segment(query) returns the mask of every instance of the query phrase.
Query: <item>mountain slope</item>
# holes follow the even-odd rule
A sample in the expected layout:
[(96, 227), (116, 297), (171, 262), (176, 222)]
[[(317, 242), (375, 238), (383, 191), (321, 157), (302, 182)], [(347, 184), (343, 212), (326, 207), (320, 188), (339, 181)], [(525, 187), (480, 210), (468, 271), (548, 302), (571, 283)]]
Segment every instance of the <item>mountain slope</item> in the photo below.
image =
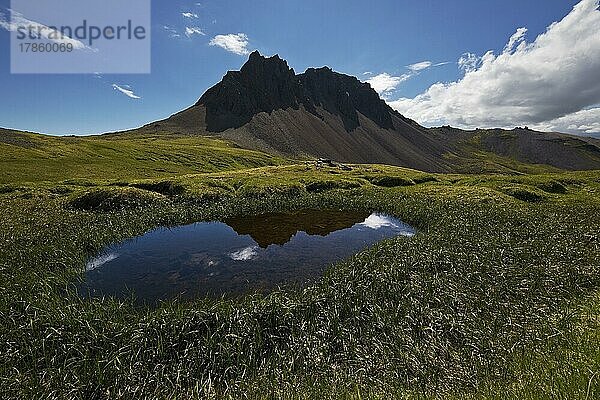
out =
[(61, 181), (67, 178), (88, 179), (92, 180), (103, 179), (162, 178), (175, 175), (207, 172), (216, 172), (283, 164), (285, 160), (260, 152), (240, 148), (226, 141), (216, 138), (177, 136), (145, 137), (133, 135), (116, 135), (65, 137), (59, 137), (11, 130), (0, 128), (0, 185), (10, 183), (50, 181)]
[(302, 74), (297, 74), (277, 55), (267, 58), (254, 51), (239, 71), (229, 71), (218, 84), (209, 89), (195, 105), (168, 118), (142, 127), (136, 131), (146, 134), (176, 133), (217, 136), (230, 140), (243, 147), (291, 157), (327, 157), (343, 162), (390, 164), (434, 172), (462, 172), (521, 171), (527, 168), (526, 164), (540, 164), (551, 169), (600, 169), (600, 140), (560, 134), (546, 134), (525, 129), (464, 131), (447, 127), (428, 129), (401, 115), (386, 104), (370, 86), (354, 77), (334, 72), (329, 68), (310, 68)]

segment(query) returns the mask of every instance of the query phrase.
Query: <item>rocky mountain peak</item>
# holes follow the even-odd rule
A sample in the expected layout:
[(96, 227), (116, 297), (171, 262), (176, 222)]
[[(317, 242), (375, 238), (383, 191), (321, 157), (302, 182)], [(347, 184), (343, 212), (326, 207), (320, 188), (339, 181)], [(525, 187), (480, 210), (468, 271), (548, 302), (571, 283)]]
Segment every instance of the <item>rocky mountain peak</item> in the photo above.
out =
[(248, 61), (244, 64), (240, 70), (240, 73), (249, 79), (253, 79), (262, 82), (277, 80), (277, 81), (289, 79), (292, 79), (296, 76), (294, 70), (289, 67), (286, 61), (280, 58), (277, 54), (268, 58), (261, 55), (258, 51), (255, 51), (250, 54)]
[(239, 71), (229, 71), (220, 83), (208, 90), (197, 103), (206, 107), (206, 122), (208, 131), (221, 132), (231, 128), (237, 128), (251, 121), (253, 116), (261, 112), (271, 113), (276, 110), (292, 108), (297, 110), (301, 105), (309, 112), (320, 117), (319, 108), (323, 109), (336, 116), (340, 117), (347, 131), (352, 131), (360, 125), (359, 112), (383, 128), (388, 129), (394, 128), (391, 116), (394, 112), (368, 84), (360, 82), (357, 78), (335, 72), (330, 67), (310, 68), (304, 73), (297, 75), (287, 62), (276, 55), (266, 58), (256, 51), (251, 53), (248, 60)]

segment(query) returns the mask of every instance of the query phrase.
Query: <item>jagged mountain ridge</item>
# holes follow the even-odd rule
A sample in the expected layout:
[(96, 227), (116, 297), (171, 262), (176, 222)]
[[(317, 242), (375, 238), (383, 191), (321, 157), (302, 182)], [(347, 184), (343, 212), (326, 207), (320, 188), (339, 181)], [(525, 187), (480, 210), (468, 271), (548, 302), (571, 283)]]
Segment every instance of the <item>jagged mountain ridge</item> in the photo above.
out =
[[(228, 71), (220, 82), (205, 92), (195, 105), (168, 118), (139, 128), (137, 132), (154, 134), (175, 133), (218, 136), (236, 143), (242, 147), (293, 157), (325, 157), (352, 163), (380, 163), (407, 167), (434, 172), (483, 172), (513, 168), (512, 163), (542, 164), (562, 169), (600, 169), (600, 140), (560, 134), (547, 134), (524, 129), (508, 131), (499, 129), (467, 131), (451, 128), (425, 128), (395, 111), (366, 83), (360, 82), (357, 78), (332, 71), (329, 67), (307, 69), (303, 74), (296, 74), (280, 56), (265, 57), (254, 51), (239, 71)], [(497, 168), (488, 164), (487, 155), (503, 165)]]
[(292, 108), (297, 110), (301, 107), (316, 116), (321, 117), (318, 111), (319, 107), (332, 114), (340, 117), (347, 131), (352, 131), (360, 125), (358, 113), (362, 114), (384, 129), (393, 129), (391, 114), (395, 113), (372, 89), (369, 84), (361, 82), (354, 77), (336, 73), (327, 67), (308, 69), (305, 73), (297, 75), (278, 55), (268, 58), (263, 57), (257, 52), (253, 52), (240, 71), (229, 71), (224, 77), (220, 84), (210, 88), (200, 99), (196, 105), (207, 107), (206, 126), (210, 132), (221, 132), (230, 128), (238, 128), (251, 121), (252, 117), (261, 112), (271, 113), (276, 110)]

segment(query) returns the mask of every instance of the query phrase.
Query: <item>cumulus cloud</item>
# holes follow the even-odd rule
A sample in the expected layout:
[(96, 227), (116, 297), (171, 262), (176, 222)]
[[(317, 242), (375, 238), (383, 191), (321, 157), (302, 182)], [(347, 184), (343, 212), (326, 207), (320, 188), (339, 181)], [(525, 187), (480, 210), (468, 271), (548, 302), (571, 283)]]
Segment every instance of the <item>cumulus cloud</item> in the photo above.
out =
[[(450, 63), (445, 62), (434, 64), (430, 61), (424, 61), (405, 66), (409, 71), (396, 77), (385, 72), (371, 77), (365, 81), (370, 84), (372, 88), (376, 91), (383, 97), (389, 97), (393, 91), (395, 91), (400, 84), (417, 75), (423, 71), (430, 68), (445, 65)], [(364, 72), (363, 75), (373, 75), (373, 73), (369, 71), (370, 72)]]
[(532, 128), (539, 130), (569, 133), (594, 135), (600, 134), (600, 106), (599, 106), (569, 114), (552, 120), (533, 125)]
[(581, 0), (569, 14), (560, 21), (552, 24), (530, 44), (525, 40), (526, 28), (519, 28), (510, 38), (500, 54), (490, 51), (480, 57), (470, 54), (463, 55), (458, 64), (465, 72), (464, 78), (448, 83), (436, 83), (423, 93), (413, 98), (403, 98), (390, 102), (391, 107), (427, 126), (449, 124), (464, 128), (487, 127), (510, 127), (526, 125), (551, 129), (568, 126), (581, 128), (572, 130), (582, 133), (595, 129), (588, 119), (597, 115), (597, 111), (585, 110), (600, 103), (600, 19), (599, 0)]
[(400, 76), (392, 76), (387, 73), (382, 73), (369, 78), (366, 82), (370, 84), (372, 88), (382, 96), (386, 95), (393, 91), (403, 82), (410, 78), (412, 75), (408, 74), (404, 74)]
[(217, 46), (235, 54), (242, 55), (247, 55), (251, 52), (247, 48), (249, 43), (248, 36), (243, 33), (238, 33), (236, 34), (218, 35), (211, 39), (209, 43), (210, 46)]
[(199, 18), (197, 14), (190, 12), (183, 12), (181, 15), (186, 18), (192, 19), (196, 19)]
[(257, 257), (258, 255), (258, 247), (256, 246), (250, 246), (235, 252), (229, 253), (229, 257), (234, 260), (237, 261), (248, 261), (253, 259)]
[(459, 58), (458, 63), (459, 68), (466, 73), (472, 72), (478, 69), (481, 61), (481, 57), (479, 57), (475, 54), (467, 52), (465, 53)]
[(503, 51), (503, 53), (511, 53), (515, 47), (516, 44), (524, 42), (525, 36), (527, 32), (527, 28), (521, 27), (523, 28), (518, 28), (516, 32), (510, 37), (509, 41), (505, 47)]
[(414, 236), (415, 233), (413, 229), (407, 225), (401, 225), (395, 222), (392, 218), (388, 216), (383, 214), (373, 213), (368, 217), (361, 223), (359, 225), (375, 230), (378, 230), (382, 228), (392, 228), (397, 231), (398, 235), (409, 236)]
[(141, 97), (135, 94), (129, 85), (126, 85), (120, 86), (116, 84), (112, 84), (113, 89), (114, 89), (120, 92), (130, 98), (135, 99), (141, 99)]
[(206, 35), (202, 30), (201, 28), (197, 27), (185, 27), (185, 35), (189, 38), (190, 38), (194, 35), (198, 35), (202, 36)]

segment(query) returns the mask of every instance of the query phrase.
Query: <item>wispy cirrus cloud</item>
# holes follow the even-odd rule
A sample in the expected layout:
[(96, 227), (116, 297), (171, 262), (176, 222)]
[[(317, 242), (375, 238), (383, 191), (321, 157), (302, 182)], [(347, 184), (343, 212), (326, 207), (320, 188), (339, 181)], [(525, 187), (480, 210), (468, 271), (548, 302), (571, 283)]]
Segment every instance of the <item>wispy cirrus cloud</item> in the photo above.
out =
[(71, 44), (75, 50), (88, 50), (97, 51), (80, 41), (63, 34), (59, 31), (53, 28), (38, 22), (28, 19), (21, 14), (13, 10), (6, 10), (10, 13), (12, 13), (12, 17), (7, 16), (4, 12), (0, 12), (0, 27), (11, 32), (16, 32), (19, 28), (23, 28), (27, 31), (31, 30), (43, 38), (50, 41), (61, 44)]
[(413, 98), (403, 98), (389, 102), (391, 106), (408, 117), (428, 126), (448, 124), (464, 128), (529, 126), (537, 129), (556, 130), (572, 133), (591, 133), (598, 128), (597, 119), (600, 115), (600, 19), (599, 0), (582, 0), (561, 20), (552, 24), (530, 43), (526, 41), (527, 28), (518, 28), (508, 41), (500, 53), (489, 51), (480, 57), (466, 52), (457, 63), (466, 74), (455, 82), (434, 84), (421, 94)]
[(173, 27), (168, 25), (163, 25), (163, 29), (168, 33), (169, 37), (174, 38), (180, 38), (181, 36), (177, 30)]
[(247, 55), (251, 53), (248, 49), (249, 41), (248, 36), (244, 33), (238, 33), (234, 34), (218, 35), (213, 37), (209, 43), (210, 46), (216, 46), (224, 49), (235, 54), (242, 55)]
[(140, 99), (142, 98), (134, 93), (134, 92), (129, 85), (125, 85), (121, 86), (113, 83), (112, 85), (113, 89), (125, 95), (130, 98), (135, 99)]
[(183, 32), (181, 33), (174, 27), (168, 25), (164, 25), (162, 30), (166, 31), (169, 37), (174, 39), (178, 39), (183, 37), (183, 35), (190, 40), (193, 36), (205, 36), (206, 34), (200, 27), (194, 26), (187, 26), (183, 27)]
[(185, 29), (185, 33), (186, 37), (190, 38), (195, 35), (205, 36), (206, 34), (201, 28), (197, 27), (187, 27), (186, 25)]
[(414, 72), (418, 72), (434, 67), (442, 66), (450, 64), (450, 62), (446, 62), (434, 63), (430, 61), (424, 61), (413, 64), (407, 66), (408, 69)]
[(415, 72), (418, 71), (420, 71), (428, 68), (432, 66), (432, 62), (430, 61), (423, 61), (421, 62), (415, 63), (407, 66), (408, 69)]

